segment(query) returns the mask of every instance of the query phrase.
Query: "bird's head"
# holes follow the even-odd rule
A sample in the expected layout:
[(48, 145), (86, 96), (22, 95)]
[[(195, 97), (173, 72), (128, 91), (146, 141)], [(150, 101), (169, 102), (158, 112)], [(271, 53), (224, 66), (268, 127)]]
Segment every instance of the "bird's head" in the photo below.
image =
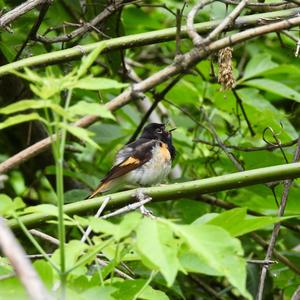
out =
[(172, 138), (172, 136), (171, 132), (176, 129), (166, 130), (165, 124), (155, 123), (151, 123), (146, 126), (145, 126), (143, 131), (141, 135), (142, 138), (160, 140), (166, 143)]

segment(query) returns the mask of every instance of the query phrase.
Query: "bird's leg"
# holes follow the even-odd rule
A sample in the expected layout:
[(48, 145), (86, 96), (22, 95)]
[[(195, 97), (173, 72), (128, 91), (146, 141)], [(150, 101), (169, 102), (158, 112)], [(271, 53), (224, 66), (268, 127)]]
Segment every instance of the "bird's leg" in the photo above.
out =
[(141, 203), (140, 207), (139, 207), (142, 214), (145, 216), (154, 218), (154, 216), (152, 212), (150, 210), (146, 209), (143, 203), (145, 200), (149, 200), (149, 197), (150, 199), (152, 198), (148, 196), (144, 194), (144, 192), (142, 188), (138, 188), (135, 194), (135, 198)]

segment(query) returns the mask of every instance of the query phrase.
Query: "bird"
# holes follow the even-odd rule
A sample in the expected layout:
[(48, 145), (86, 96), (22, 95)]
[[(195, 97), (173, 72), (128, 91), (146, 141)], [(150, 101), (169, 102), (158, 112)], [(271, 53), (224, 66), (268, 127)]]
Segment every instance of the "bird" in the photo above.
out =
[(151, 123), (145, 126), (139, 138), (135, 141), (125, 145), (117, 154), (113, 166), (100, 183), (87, 199), (93, 198), (98, 195), (102, 194), (116, 188), (118, 188), (127, 184), (143, 187), (155, 185), (160, 183), (164, 180), (171, 170), (171, 166), (176, 154), (176, 150), (172, 141), (172, 131), (177, 128), (174, 128), (168, 131), (165, 124), (155, 123)]

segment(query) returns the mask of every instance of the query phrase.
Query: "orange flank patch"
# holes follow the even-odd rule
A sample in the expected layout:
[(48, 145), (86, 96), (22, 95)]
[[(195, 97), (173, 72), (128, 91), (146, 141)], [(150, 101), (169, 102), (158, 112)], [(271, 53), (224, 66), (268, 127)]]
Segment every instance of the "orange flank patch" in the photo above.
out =
[(160, 143), (160, 147), (161, 153), (164, 159), (166, 160), (170, 160), (171, 158), (170, 151), (169, 153), (168, 147), (166, 143)]
[(122, 164), (119, 165), (121, 166), (125, 166), (133, 164), (139, 164), (140, 162), (140, 160), (136, 158), (132, 157), (129, 157), (129, 158), (125, 160)]

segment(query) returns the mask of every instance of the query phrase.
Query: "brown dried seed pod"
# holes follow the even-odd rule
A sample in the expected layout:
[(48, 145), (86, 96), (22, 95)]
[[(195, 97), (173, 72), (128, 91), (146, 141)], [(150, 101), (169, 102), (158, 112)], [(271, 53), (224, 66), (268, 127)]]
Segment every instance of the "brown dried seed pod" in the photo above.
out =
[(233, 76), (232, 67), (232, 53), (233, 49), (231, 47), (227, 47), (222, 49), (218, 52), (218, 63), (219, 67), (218, 78), (218, 82), (222, 85), (222, 89), (225, 90), (232, 89), (235, 85), (235, 80)]

